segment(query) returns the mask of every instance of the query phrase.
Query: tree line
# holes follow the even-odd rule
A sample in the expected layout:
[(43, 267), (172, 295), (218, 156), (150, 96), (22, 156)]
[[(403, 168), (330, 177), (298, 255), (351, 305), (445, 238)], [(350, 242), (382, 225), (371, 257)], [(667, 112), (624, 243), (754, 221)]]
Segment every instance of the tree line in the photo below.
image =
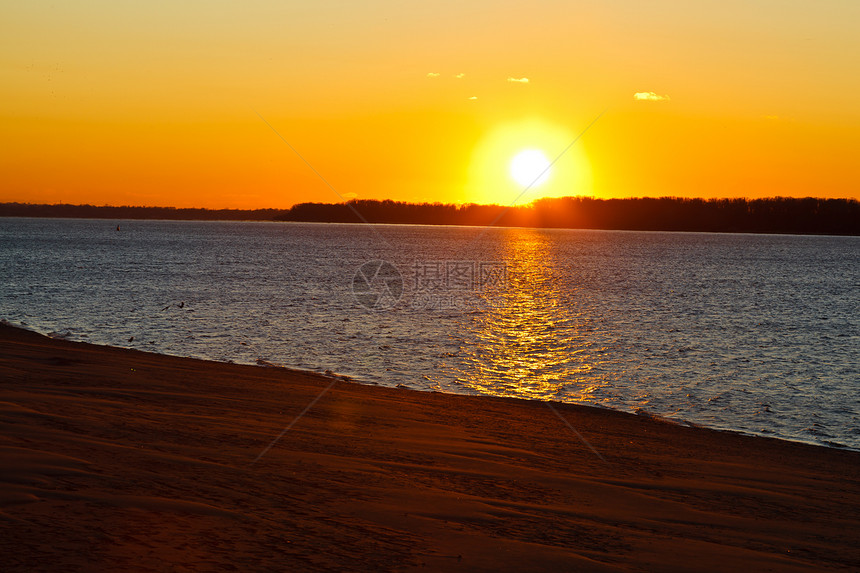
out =
[(860, 235), (860, 202), (853, 199), (788, 198), (780, 197), (757, 199), (695, 199), (672, 197), (650, 198), (602, 199), (586, 197), (542, 198), (529, 205), (508, 208), (496, 205), (426, 203), (420, 204), (391, 201), (357, 200), (337, 204), (315, 203), (301, 203), (276, 216), (277, 220), (311, 222), (387, 223), (532, 227), (625, 230), (674, 231)]
[(193, 220), (239, 220), (272, 221), (276, 215), (284, 213), (284, 210), (274, 209), (260, 209), (254, 210), (187, 208), (131, 206), (106, 206), (59, 204), (0, 203), (0, 217), (84, 218), (125, 220), (132, 219)]
[(226, 220), (409, 224), (499, 226), (628, 230), (860, 235), (860, 202), (853, 199), (790, 198), (778, 197), (759, 199), (696, 199), (672, 197), (652, 198), (602, 199), (587, 197), (542, 198), (526, 206), (505, 207), (497, 205), (435, 203), (410, 203), (387, 200), (354, 200), (344, 203), (299, 203), (288, 209), (266, 209), (248, 210), (125, 206), (49, 205), (14, 203), (0, 203), (0, 217), (57, 217), (113, 219)]

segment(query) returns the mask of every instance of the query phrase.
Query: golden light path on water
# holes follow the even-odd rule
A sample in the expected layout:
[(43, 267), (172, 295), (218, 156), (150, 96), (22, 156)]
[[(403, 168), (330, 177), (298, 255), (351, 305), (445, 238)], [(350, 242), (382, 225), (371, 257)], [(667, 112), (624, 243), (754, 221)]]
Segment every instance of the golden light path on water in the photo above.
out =
[(576, 293), (560, 289), (563, 283), (553, 270), (561, 267), (557, 262), (547, 260), (554, 256), (554, 247), (548, 235), (539, 231), (521, 229), (508, 234), (504, 252), (507, 275), (503, 293), (493, 293), (490, 309), (474, 321), (475, 344), (469, 351), (470, 366), (460, 371), (460, 384), (476, 391), (499, 396), (539, 399), (559, 399), (563, 391), (565, 401), (587, 401), (594, 390), (595, 376), (585, 376), (591, 370), (606, 362), (606, 357), (588, 337), (590, 318), (574, 304)]

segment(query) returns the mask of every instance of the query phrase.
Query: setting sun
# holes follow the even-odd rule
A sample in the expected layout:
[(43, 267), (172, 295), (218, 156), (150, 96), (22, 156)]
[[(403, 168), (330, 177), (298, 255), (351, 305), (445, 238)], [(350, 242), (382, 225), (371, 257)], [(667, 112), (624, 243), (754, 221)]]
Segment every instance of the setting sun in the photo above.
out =
[(550, 123), (541, 119), (527, 119), (503, 124), (487, 132), (476, 147), (470, 165), (468, 183), (463, 193), (467, 201), (498, 204), (524, 204), (543, 197), (558, 197), (568, 195), (592, 195), (591, 171), (588, 159), (581, 144), (576, 141), (578, 125), (571, 128)]
[(550, 178), (551, 170), (550, 171), (551, 163), (542, 151), (533, 149), (527, 149), (517, 154), (512, 160), (510, 166), (510, 173), (514, 180), (525, 188), (537, 187), (543, 184)]
[[(500, 11), (491, 1), (447, 3), (431, 8), (377, 1), (331, 5), (250, 0), (245, 3), (215, 3), (201, 12), (197, 3), (171, 5), (83, 0), (76, 2), (7, 2), (3, 14), (5, 45), (0, 71), (3, 165), (0, 202), (69, 203), (225, 208), (286, 208), (302, 202), (339, 202), (347, 198), (426, 202), (527, 203), (543, 197), (586, 196), (609, 198), (646, 196), (713, 197), (860, 197), (858, 74), (857, 2), (835, 0), (822, 10), (806, 3), (724, 3), (706, 7), (671, 0), (655, 2), (513, 4)], [(511, 173), (512, 159), (525, 150), (539, 150), (552, 164), (548, 179), (522, 193), (529, 184)]]

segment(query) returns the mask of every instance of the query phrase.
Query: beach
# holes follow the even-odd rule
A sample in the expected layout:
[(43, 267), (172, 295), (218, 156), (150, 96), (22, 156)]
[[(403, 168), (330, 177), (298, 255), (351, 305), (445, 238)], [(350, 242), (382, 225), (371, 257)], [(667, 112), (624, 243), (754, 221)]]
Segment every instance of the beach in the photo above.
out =
[(514, 399), (455, 395), (358, 384), (343, 378), (291, 370), (203, 361), (47, 338), (35, 333), (3, 325), (0, 329), (0, 568), (4, 571), (365, 571), (388, 570), (455, 571), (802, 571), (860, 568), (860, 453), (695, 427), (599, 408)]

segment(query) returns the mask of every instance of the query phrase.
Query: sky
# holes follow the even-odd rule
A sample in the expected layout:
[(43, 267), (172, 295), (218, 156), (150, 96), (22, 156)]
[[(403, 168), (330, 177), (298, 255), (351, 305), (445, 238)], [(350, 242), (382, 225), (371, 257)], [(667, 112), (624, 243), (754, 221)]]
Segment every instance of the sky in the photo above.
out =
[[(285, 208), (304, 201), (337, 202), (351, 198), (520, 204), (545, 196), (639, 197), (644, 196), (725, 197), (810, 196), (860, 198), (860, 3), (855, 0), (758, 0), (448, 1), (409, 3), (377, 0), (296, 2), (252, 0), (239, 3), (218, 0), (173, 2), (1, 0), (0, 15), (0, 202), (60, 203), (225, 208)], [(510, 173), (515, 156), (542, 157), (532, 178)], [(523, 179), (543, 180), (530, 187)]]

